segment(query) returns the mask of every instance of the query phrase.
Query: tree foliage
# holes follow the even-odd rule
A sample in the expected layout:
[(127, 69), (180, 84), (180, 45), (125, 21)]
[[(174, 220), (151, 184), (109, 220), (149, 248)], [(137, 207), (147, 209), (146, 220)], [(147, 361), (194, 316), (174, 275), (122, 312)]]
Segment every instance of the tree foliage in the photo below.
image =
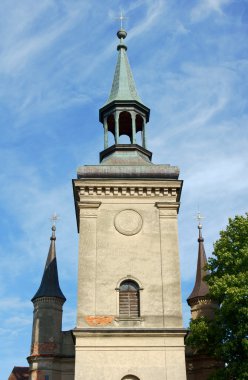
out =
[(210, 290), (209, 294), (210, 298), (215, 300), (219, 303), (220, 307), (216, 312), (213, 321), (202, 317), (195, 320), (191, 320), (190, 327), (191, 332), (186, 343), (197, 351), (206, 353), (221, 360), (225, 363), (225, 367), (212, 377), (214, 379), (232, 379), (243, 380), (248, 379), (248, 213), (244, 216), (237, 216), (233, 219), (229, 219), (229, 223), (225, 230), (220, 232), (220, 238), (214, 245), (213, 257), (209, 258), (207, 266), (210, 273), (206, 278)]

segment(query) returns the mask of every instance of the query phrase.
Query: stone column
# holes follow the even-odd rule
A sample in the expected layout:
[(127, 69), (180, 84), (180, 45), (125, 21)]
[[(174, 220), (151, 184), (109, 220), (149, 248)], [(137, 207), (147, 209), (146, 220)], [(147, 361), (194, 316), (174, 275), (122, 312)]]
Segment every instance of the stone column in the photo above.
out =
[(132, 127), (132, 135), (131, 142), (132, 144), (136, 144), (136, 113), (132, 111), (129, 113), (131, 113)]
[(174, 202), (157, 202), (156, 205), (159, 211), (160, 235), (160, 244), (161, 262), (162, 280), (163, 288), (162, 292), (163, 302), (163, 310), (164, 328), (182, 328), (182, 313), (181, 296), (180, 273), (179, 259), (178, 236), (177, 211), (180, 203)]
[(144, 117), (143, 116), (143, 121), (142, 136), (142, 145), (145, 149), (146, 147), (146, 121)]
[(96, 244), (97, 238), (97, 223), (98, 209), (101, 203), (99, 202), (90, 201), (88, 202), (79, 202), (78, 205), (80, 211), (79, 242), (79, 255), (78, 278), (78, 300), (77, 327), (82, 327), (86, 325), (86, 318), (95, 314), (96, 304), (95, 305), (96, 295), (96, 276), (97, 254), (97, 248)]
[(104, 117), (104, 149), (107, 149), (108, 147), (108, 130), (107, 117)]
[(117, 145), (119, 142), (119, 113), (121, 112), (117, 111), (115, 113), (115, 144)]

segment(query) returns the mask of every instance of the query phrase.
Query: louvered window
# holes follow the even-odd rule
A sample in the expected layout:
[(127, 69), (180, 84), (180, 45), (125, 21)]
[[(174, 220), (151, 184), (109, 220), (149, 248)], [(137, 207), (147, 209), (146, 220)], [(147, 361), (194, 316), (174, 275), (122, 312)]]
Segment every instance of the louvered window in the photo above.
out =
[(122, 282), (120, 286), (119, 295), (119, 316), (122, 318), (135, 318), (140, 317), (140, 296), (139, 287), (137, 283), (136, 282), (129, 280), (125, 280), (127, 281)]

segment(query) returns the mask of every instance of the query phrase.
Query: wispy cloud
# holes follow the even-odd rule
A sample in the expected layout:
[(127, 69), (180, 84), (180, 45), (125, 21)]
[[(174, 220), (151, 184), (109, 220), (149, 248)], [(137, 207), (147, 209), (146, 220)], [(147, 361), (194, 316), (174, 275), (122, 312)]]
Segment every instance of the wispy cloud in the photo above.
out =
[[(0, 4), (1, 21), (0, 104), (1, 143), (0, 160), (2, 164), (0, 175), (1, 246), (0, 303), (0, 332), (5, 342), (1, 355), (6, 378), (14, 365), (24, 365), (29, 351), (32, 319), (32, 304), (30, 300), (40, 283), (50, 242), (50, 214), (56, 210), (62, 217), (58, 224), (56, 242), (60, 283), (67, 300), (64, 309), (64, 329), (74, 328), (76, 311), (77, 235), (71, 183), (71, 178), (76, 176), (76, 167), (85, 163), (89, 164), (98, 162), (98, 153), (102, 148), (102, 125), (98, 123), (98, 108), (104, 103), (110, 89), (117, 56), (116, 47), (118, 43), (115, 33), (118, 28), (116, 17), (123, 4), (109, 0), (104, 3), (98, 1), (84, 2), (77, 0), (64, 1), (46, 0), (41, 2), (2, 0)], [(172, 0), (126, 0), (125, 5), (128, 53), (139, 93), (151, 110), (151, 117), (147, 128), (148, 149), (152, 149), (154, 163), (169, 163), (179, 165), (184, 182), (179, 220), (181, 266), (184, 302), (193, 287), (197, 252), (197, 229), (194, 217), (199, 202), (201, 212), (206, 216), (203, 229), (207, 254), (211, 254), (213, 241), (218, 238), (219, 229), (224, 228), (229, 216), (243, 212), (247, 205), (247, 179), (245, 175), (247, 164), (247, 73), (248, 61), (246, 45), (247, 23), (243, 22), (245, 7), (226, 0), (196, 1), (179, 2)], [(186, 326), (189, 316), (189, 309), (185, 301), (183, 307)], [(16, 329), (10, 329), (8, 319)]]
[(147, 1), (148, 8), (147, 6), (146, 12), (143, 19), (136, 26), (131, 29), (129, 33), (130, 37), (129, 39), (131, 39), (138, 36), (146, 31), (148, 32), (152, 27), (158, 18), (161, 17), (164, 7), (165, 9), (165, 4), (163, 0), (157, 0), (155, 1)]
[(26, 308), (30, 309), (30, 302), (29, 302), (26, 300), (22, 299), (19, 297), (13, 296), (15, 297), (1, 298), (0, 303), (0, 312), (6, 312), (6, 310), (16, 313), (17, 310), (22, 310)]
[(198, 1), (196, 6), (191, 10), (191, 19), (193, 22), (197, 22), (201, 21), (206, 18), (212, 13), (216, 13), (220, 15), (222, 15), (224, 6), (230, 3), (232, 1), (230, 0), (200, 0), (202, 1)]

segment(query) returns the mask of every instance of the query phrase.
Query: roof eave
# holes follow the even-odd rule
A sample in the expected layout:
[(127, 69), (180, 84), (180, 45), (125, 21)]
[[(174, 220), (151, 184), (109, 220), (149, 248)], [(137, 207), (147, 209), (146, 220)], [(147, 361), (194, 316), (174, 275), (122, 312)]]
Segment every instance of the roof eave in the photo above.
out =
[(102, 124), (103, 122), (103, 118), (105, 114), (109, 112), (110, 114), (116, 107), (126, 107), (130, 106), (130, 107), (134, 106), (135, 107), (140, 111), (144, 113), (146, 117), (146, 122), (149, 122), (150, 110), (150, 109), (143, 104), (139, 102), (136, 100), (120, 100), (116, 99), (107, 104), (106, 104), (101, 108), (99, 110), (99, 120)]

